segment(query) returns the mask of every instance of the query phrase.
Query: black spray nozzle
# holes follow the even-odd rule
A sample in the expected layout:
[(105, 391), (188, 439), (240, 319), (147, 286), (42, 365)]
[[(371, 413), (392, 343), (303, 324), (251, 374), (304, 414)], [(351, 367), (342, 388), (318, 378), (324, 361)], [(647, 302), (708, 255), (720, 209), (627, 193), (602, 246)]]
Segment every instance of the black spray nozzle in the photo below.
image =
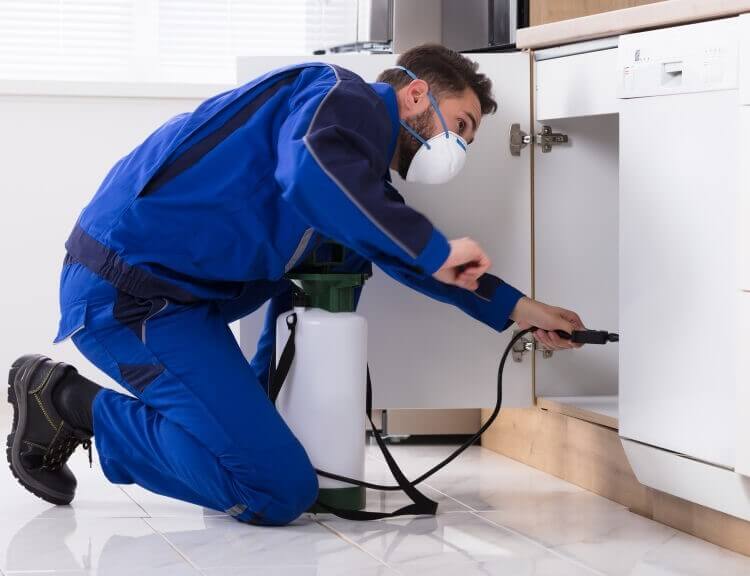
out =
[(609, 342), (619, 342), (619, 334), (600, 330), (575, 330), (570, 334), (561, 330), (556, 330), (557, 335), (562, 338), (570, 341), (574, 343), (585, 344), (605, 344)]

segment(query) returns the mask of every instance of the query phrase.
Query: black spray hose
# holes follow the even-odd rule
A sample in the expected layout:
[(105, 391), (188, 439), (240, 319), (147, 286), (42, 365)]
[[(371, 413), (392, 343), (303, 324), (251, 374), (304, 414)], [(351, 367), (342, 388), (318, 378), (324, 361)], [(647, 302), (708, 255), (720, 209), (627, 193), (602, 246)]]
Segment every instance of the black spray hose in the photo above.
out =
[[(532, 327), (520, 331), (514, 335), (506, 347), (499, 364), (497, 376), (497, 397), (495, 406), (490, 416), (480, 429), (446, 458), (409, 483), (408, 485), (413, 487), (421, 483), (451, 462), (478, 440), (482, 435), (493, 423), (499, 414), (502, 404), (502, 382), (505, 365), (508, 357), (517, 341), (537, 329)], [(575, 331), (571, 334), (558, 330), (557, 333), (560, 337), (576, 343), (587, 344), (602, 344), (619, 341), (619, 335), (615, 333), (609, 333), (605, 331), (587, 330)], [(377, 490), (390, 491), (403, 490), (403, 486), (395, 485), (382, 485), (349, 478), (317, 469), (315, 471), (321, 476), (335, 480)]]
[[(410, 486), (415, 486), (427, 479), (452, 461), (477, 441), (481, 436), (492, 424), (500, 412), (502, 401), (502, 378), (506, 361), (513, 348), (514, 344), (526, 334), (536, 329), (528, 328), (517, 333), (511, 340), (507, 346), (500, 361), (497, 377), (497, 398), (494, 410), (488, 419), (479, 430), (454, 451), (446, 458), (414, 480), (409, 483)], [(402, 490), (403, 486), (395, 485), (383, 485), (362, 481), (358, 481), (328, 472), (315, 469), (320, 476), (373, 489), (388, 491)]]

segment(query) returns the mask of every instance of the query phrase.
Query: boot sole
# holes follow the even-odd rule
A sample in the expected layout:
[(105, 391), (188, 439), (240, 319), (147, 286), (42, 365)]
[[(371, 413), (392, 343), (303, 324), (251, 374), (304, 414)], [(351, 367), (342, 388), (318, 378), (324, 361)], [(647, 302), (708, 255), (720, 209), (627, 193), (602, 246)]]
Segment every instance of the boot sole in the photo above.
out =
[(20, 460), (20, 452), (25, 431), (27, 415), (28, 381), (27, 377), (45, 357), (40, 355), (27, 355), (16, 360), (9, 371), (8, 384), (8, 401), (13, 407), (14, 413), (11, 431), (7, 438), (6, 455), (12, 473), (21, 486), (39, 498), (56, 505), (69, 505), (74, 496), (50, 489), (27, 473)]

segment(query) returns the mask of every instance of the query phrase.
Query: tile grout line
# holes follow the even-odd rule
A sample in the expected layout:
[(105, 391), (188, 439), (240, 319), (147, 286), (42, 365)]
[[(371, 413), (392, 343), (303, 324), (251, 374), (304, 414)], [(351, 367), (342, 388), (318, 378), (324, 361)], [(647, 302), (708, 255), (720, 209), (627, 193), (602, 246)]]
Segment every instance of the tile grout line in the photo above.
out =
[(147, 524), (152, 531), (157, 534), (184, 560), (194, 569), (200, 574), (204, 574), (203, 570), (197, 565), (194, 562), (166, 537), (166, 535), (159, 531), (154, 526), (149, 523), (149, 518), (141, 518), (142, 521)]
[(62, 569), (53, 569), (31, 570), (15, 570), (3, 573), (1, 571), (0, 573), (9, 576), (22, 576), (26, 575), (37, 576), (41, 575), (62, 576), (69, 574), (79, 575), (83, 573), (87, 575), (92, 573), (91, 571), (84, 568), (79, 569), (75, 568), (66, 568)]
[[(145, 516), (138, 516), (138, 518), (148, 518), (152, 519), (163, 518), (178, 518), (187, 517), (188, 515), (179, 513), (179, 512), (171, 514), (158, 514), (155, 516), (148, 512), (136, 499), (118, 485), (117, 487), (144, 512)], [(204, 517), (216, 518), (229, 517), (226, 513), (224, 513), (206, 508), (203, 510), (211, 510), (212, 513), (208, 514), (203, 514)], [(122, 516), (126, 518), (131, 516)], [(165, 497), (166, 499), (170, 499), (169, 497)]]
[[(423, 485), (454, 501), (467, 508), (467, 511), (476, 512), (492, 512), (497, 510), (495, 508), (479, 509), (469, 505), (441, 490), (429, 483), (422, 484)], [(626, 506), (595, 493), (582, 487), (578, 487), (582, 493), (586, 493), (605, 500), (617, 506), (623, 510), (629, 510)], [(576, 485), (566, 481), (556, 476), (522, 463), (518, 462), (520, 464), (525, 467), (555, 479), (561, 480), (565, 483), (575, 487)], [(478, 448), (492, 452), (491, 450), (479, 446)], [(384, 462), (383, 460), (375, 459), (380, 462)], [(507, 457), (503, 456), (503, 458), (510, 459)]]
[(551, 554), (572, 564), (582, 568), (598, 576), (609, 576), (607, 574), (585, 564), (575, 558), (568, 556), (553, 548), (547, 547), (543, 543), (528, 536), (514, 529), (482, 516), (477, 512), (473, 510), (472, 514), (483, 521), (493, 525), (529, 542)]
[(459, 504), (468, 510), (459, 510), (462, 512), (477, 512), (476, 509), (463, 502), (436, 488), (430, 484), (426, 484), (424, 485), (445, 497), (450, 499)]
[(319, 520), (316, 518), (312, 518), (315, 522), (335, 535), (339, 538), (358, 549), (377, 561), (381, 565), (386, 567), (397, 574), (402, 575), (403, 573), (388, 563), (373, 554), (342, 533), (336, 530), (331, 526), (327, 525), (324, 520)]
[[(429, 488), (467, 508), (467, 512), (481, 513), (486, 512), (495, 512), (500, 511), (496, 508), (485, 508), (479, 509), (469, 505), (430, 484), (424, 484), (429, 487)], [(616, 502), (600, 496), (595, 493), (582, 489), (584, 493), (593, 495), (606, 500), (622, 510), (629, 511), (628, 508)]]
[[(436, 488), (429, 483), (425, 482), (426, 483), (420, 483), (420, 486), (425, 486), (447, 498), (453, 501), (466, 508), (466, 510), (459, 510), (462, 512), (466, 512), (475, 511), (477, 510), (467, 504), (466, 504), (444, 492)], [(385, 460), (367, 455), (367, 458), (371, 459), (380, 463), (386, 463)]]
[[(128, 499), (129, 499), (141, 509), (146, 516), (145, 515), (146, 518), (150, 518), (151, 516), (140, 503), (135, 500), (131, 495), (120, 486), (116, 486), (121, 492), (125, 494)], [(143, 518), (145, 517), (140, 517)]]

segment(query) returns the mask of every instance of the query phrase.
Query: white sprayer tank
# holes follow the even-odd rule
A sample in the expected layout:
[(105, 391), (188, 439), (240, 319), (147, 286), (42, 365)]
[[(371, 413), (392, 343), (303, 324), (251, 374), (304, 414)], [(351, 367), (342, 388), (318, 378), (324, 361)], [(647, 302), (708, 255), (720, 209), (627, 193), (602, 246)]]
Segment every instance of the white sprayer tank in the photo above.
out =
[[(367, 354), (367, 323), (363, 317), (353, 312), (330, 312), (317, 308), (294, 307), (297, 316), (295, 346), (296, 352), (287, 377), (275, 403), (279, 413), (304, 447), (313, 465), (318, 469), (357, 479), (364, 479), (365, 451), (365, 417)], [(364, 506), (364, 489), (319, 476), (320, 499), (327, 503), (348, 508), (360, 508)], [(290, 333), (286, 320), (289, 311), (278, 316), (276, 327), (276, 361), (277, 365)]]

